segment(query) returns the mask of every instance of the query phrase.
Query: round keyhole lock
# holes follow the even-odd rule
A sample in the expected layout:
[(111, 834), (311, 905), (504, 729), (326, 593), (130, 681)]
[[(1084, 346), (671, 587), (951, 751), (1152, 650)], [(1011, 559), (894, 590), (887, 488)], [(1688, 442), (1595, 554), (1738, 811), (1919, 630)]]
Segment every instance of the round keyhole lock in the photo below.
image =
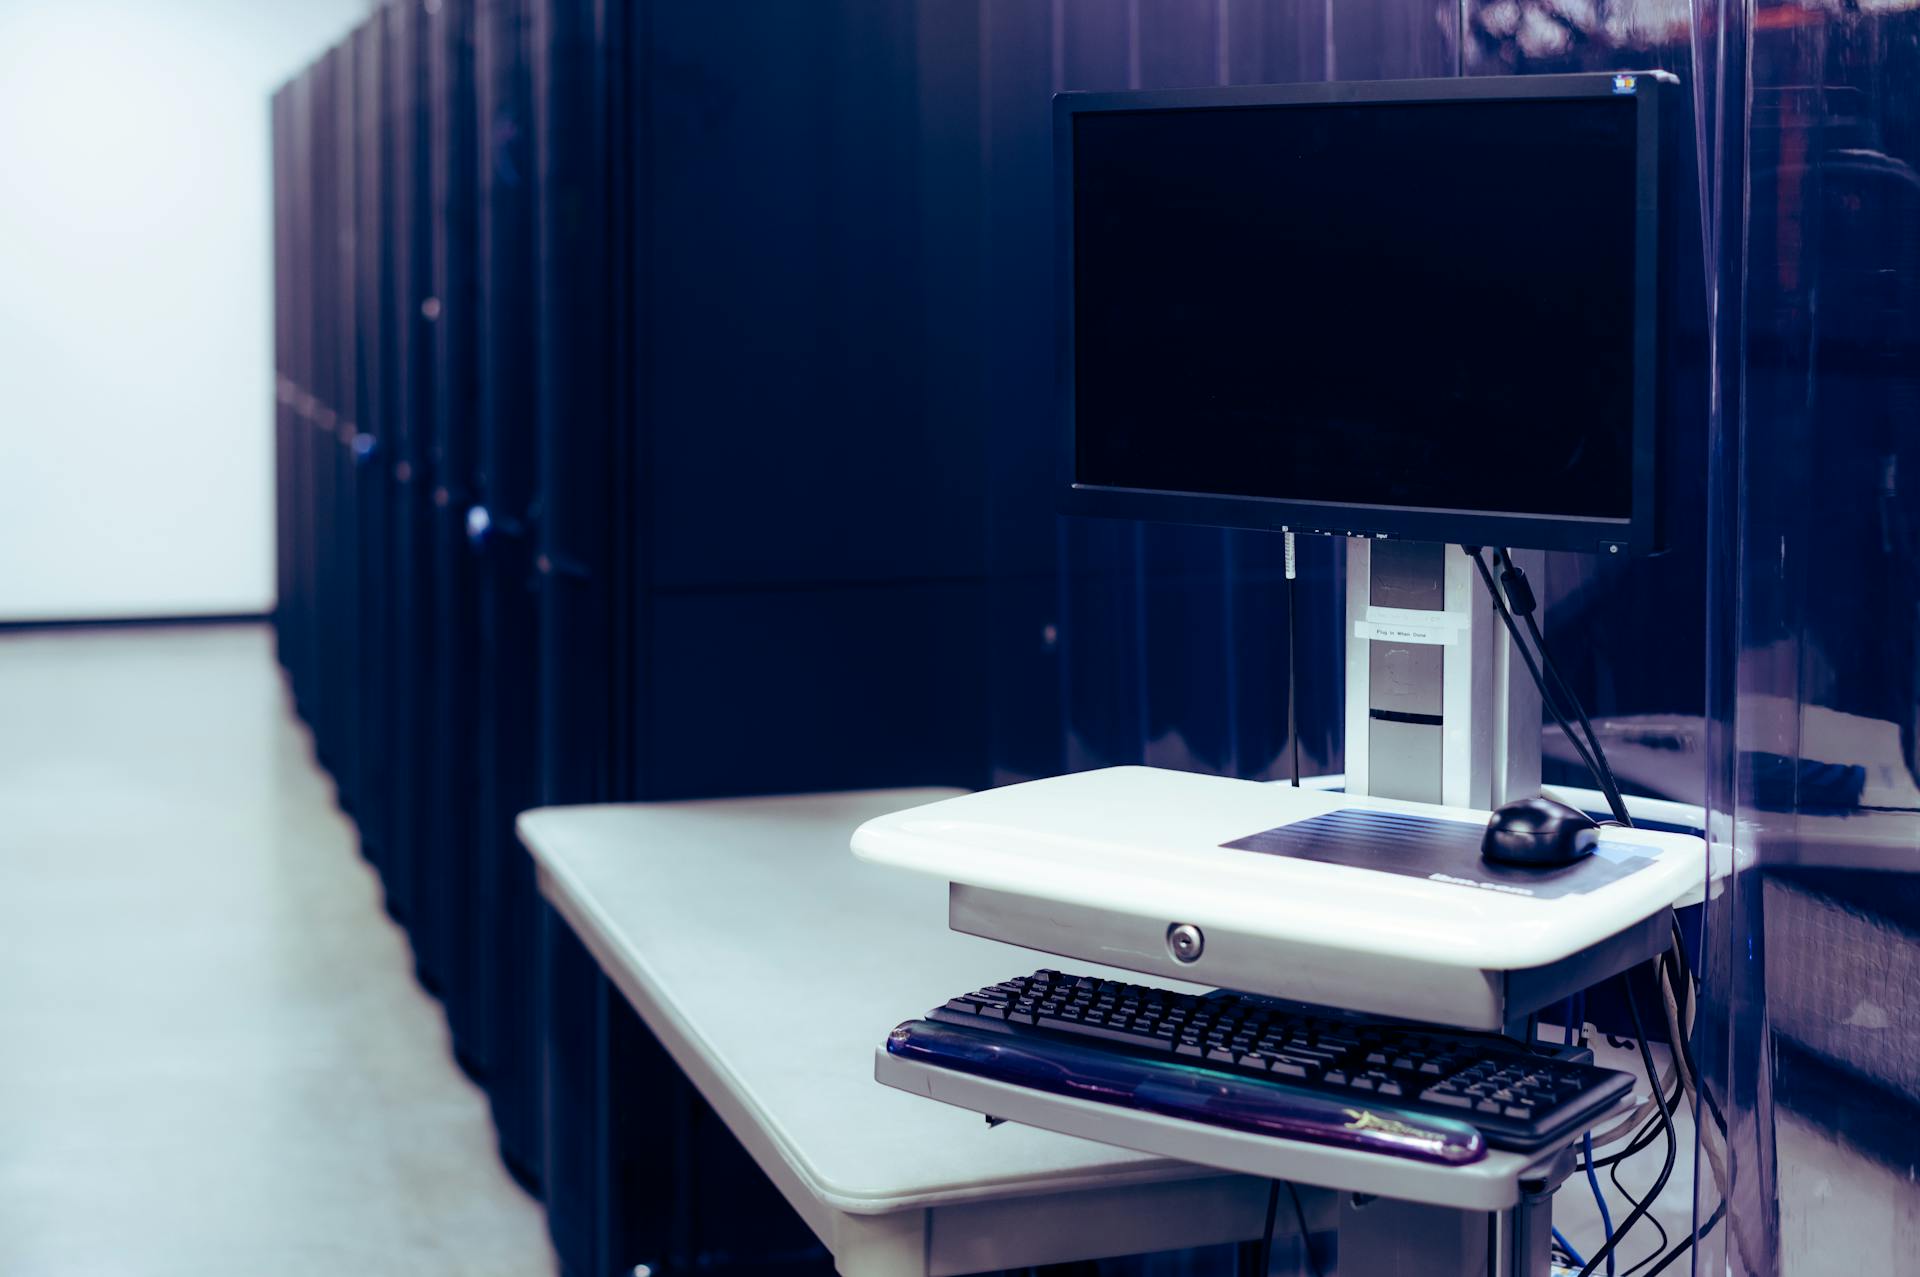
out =
[(1204, 937), (1199, 928), (1191, 924), (1178, 923), (1170, 926), (1167, 933), (1167, 944), (1170, 952), (1175, 959), (1184, 964), (1195, 963), (1200, 957), (1204, 949)]

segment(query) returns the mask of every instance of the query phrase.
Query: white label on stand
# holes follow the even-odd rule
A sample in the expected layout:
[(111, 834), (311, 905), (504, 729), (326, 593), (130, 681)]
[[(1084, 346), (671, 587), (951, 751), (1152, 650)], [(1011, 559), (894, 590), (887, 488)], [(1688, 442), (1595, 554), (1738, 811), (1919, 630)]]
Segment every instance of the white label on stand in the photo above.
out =
[(1459, 642), (1460, 630), (1456, 627), (1362, 621), (1355, 621), (1353, 634), (1356, 639), (1431, 645), (1451, 646)]

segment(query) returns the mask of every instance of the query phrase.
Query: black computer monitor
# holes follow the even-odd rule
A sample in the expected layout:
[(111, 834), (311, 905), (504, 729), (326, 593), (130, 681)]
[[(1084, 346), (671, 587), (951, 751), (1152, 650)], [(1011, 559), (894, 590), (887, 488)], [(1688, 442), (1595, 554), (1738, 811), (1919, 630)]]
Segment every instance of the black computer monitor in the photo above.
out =
[(1656, 549), (1658, 114), (1672, 77), (1638, 72), (1059, 95), (1056, 99), (1056, 179), (1062, 319), (1061, 414), (1069, 512), (1204, 524), (1623, 554)]

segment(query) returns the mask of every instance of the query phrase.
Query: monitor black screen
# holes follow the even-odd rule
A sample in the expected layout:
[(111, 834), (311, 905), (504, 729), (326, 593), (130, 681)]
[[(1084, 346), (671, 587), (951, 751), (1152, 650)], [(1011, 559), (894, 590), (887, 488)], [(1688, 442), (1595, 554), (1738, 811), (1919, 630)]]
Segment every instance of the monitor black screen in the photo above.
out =
[(1495, 512), (1578, 520), (1628, 520), (1634, 515), (1637, 183), (1642, 161), (1632, 95), (1080, 111), (1071, 117), (1071, 463), (1075, 485), (1412, 511)]

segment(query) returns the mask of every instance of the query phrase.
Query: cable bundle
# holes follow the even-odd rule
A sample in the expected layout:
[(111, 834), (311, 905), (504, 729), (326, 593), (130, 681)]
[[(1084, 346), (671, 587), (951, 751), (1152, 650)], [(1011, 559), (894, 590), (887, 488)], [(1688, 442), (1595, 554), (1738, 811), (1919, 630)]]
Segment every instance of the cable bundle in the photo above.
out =
[[(1654, 1277), (1676, 1262), (1725, 1215), (1727, 1120), (1710, 1093), (1702, 1087), (1689, 1044), (1698, 997), (1678, 920), (1672, 920), (1672, 946), (1653, 964), (1671, 1051), (1670, 1065), (1664, 1076), (1657, 1070), (1630, 977), (1624, 987), (1651, 1093), (1629, 1116), (1584, 1140), (1580, 1169), (1586, 1172), (1608, 1234), (1605, 1242), (1581, 1268), (1581, 1277), (1589, 1277), (1604, 1265), (1609, 1277), (1615, 1275), (1615, 1252), (1630, 1230), (1644, 1217), (1661, 1235), (1653, 1253), (1626, 1272), (1629, 1277), (1644, 1269)], [(1556, 666), (1534, 615), (1538, 604), (1525, 575), (1506, 550), (1495, 549), (1494, 564), (1501, 570), (1498, 587), (1479, 546), (1465, 547), (1548, 712), (1594, 778), (1618, 825), (1633, 827), (1626, 804), (1586, 711)], [(1678, 1154), (1674, 1112), (1684, 1094), (1698, 1115), (1703, 1106), (1711, 1120), (1700, 1127), (1699, 1147), (1720, 1189), (1723, 1200), (1701, 1226), (1669, 1249), (1665, 1231), (1649, 1212), (1668, 1182)], [(1663, 1134), (1667, 1142), (1662, 1170), (1644, 1196), (1637, 1198), (1618, 1183), (1617, 1166), (1653, 1145)], [(1602, 1166), (1634, 1207), (1617, 1228), (1613, 1226), (1595, 1172)], [(1627, 1148), (1598, 1160), (1594, 1151), (1628, 1139)], [(1533, 647), (1520, 635), (1523, 621)], [(1566, 1030), (1570, 1042), (1575, 1031), (1571, 1022)], [(1580, 723), (1577, 736), (1568, 718)]]

